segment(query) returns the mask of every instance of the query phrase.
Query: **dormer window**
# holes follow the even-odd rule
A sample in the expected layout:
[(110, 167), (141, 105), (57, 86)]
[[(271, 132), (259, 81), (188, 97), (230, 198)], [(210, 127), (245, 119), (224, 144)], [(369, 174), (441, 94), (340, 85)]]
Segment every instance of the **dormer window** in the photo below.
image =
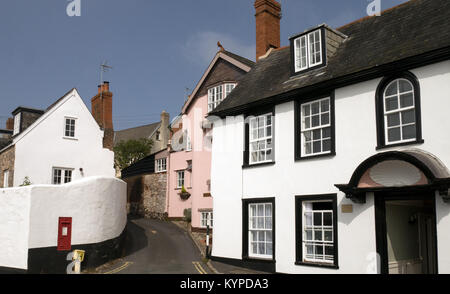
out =
[(323, 64), (323, 54), (322, 35), (322, 31), (323, 30), (319, 29), (312, 32), (303, 35), (299, 37), (294, 40), (294, 46), (295, 68), (295, 72), (303, 71), (304, 70), (318, 66)]
[(20, 131), (21, 117), (21, 113), (19, 113), (15, 115), (14, 120), (14, 128), (13, 135), (17, 135)]
[(208, 112), (210, 112), (216, 108), (231, 92), (235, 87), (237, 85), (234, 83), (226, 83), (210, 88), (208, 91)]

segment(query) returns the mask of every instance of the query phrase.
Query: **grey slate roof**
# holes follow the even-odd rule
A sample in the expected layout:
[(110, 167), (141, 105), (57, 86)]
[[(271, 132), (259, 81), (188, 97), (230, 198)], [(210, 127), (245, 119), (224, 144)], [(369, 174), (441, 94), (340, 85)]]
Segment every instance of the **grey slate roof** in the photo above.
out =
[(138, 127), (123, 130), (115, 132), (114, 145), (116, 146), (120, 141), (137, 140), (143, 138), (150, 138), (155, 131), (160, 127), (161, 123), (159, 122), (155, 123)]
[(289, 47), (274, 50), (268, 57), (257, 62), (250, 72), (246, 74), (239, 84), (233, 91), (210, 115), (234, 115), (245, 112), (251, 106), (260, 106), (269, 101), (275, 104), (291, 94), (302, 91), (306, 94), (308, 90), (323, 84), (330, 85), (333, 81), (393, 64), (400, 61), (429, 52), (450, 48), (450, 0), (412, 0), (395, 8), (385, 11), (378, 17), (367, 17), (337, 29), (349, 37), (338, 49), (335, 55), (328, 59), (327, 66), (306, 73), (291, 77), (291, 55)]
[(248, 59), (241, 56), (235, 54), (231, 52), (224, 50), (223, 53), (236, 60), (250, 67), (253, 67), (255, 63), (255, 62), (252, 61)]

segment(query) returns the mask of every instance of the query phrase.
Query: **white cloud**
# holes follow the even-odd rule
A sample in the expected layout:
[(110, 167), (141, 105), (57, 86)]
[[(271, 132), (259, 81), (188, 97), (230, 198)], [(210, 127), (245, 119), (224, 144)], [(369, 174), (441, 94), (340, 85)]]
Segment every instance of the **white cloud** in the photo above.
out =
[(216, 32), (207, 31), (205, 32), (199, 32), (189, 37), (182, 47), (184, 56), (192, 62), (204, 65), (205, 63), (209, 63), (215, 55), (219, 49), (217, 45), (218, 40), (226, 50), (252, 60), (254, 60), (254, 56), (256, 52), (255, 45), (253, 44), (245, 44), (228, 35)]

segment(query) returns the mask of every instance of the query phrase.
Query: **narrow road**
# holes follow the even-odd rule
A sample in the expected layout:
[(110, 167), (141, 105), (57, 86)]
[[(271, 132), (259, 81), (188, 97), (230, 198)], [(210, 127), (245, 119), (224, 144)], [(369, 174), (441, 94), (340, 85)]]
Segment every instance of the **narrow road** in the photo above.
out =
[(112, 274), (208, 274), (212, 273), (208, 267), (202, 261), (202, 256), (190, 237), (187, 232), (170, 222), (146, 219), (129, 220), (127, 228), (128, 233), (126, 247), (126, 256), (112, 266), (101, 272)]

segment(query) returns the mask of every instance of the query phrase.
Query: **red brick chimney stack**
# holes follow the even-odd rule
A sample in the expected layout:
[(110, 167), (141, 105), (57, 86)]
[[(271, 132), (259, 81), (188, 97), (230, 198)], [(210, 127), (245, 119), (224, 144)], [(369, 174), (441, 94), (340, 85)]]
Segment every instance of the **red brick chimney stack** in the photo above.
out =
[(113, 150), (114, 141), (114, 131), (112, 117), (112, 99), (114, 93), (110, 92), (109, 83), (105, 81), (103, 84), (98, 86), (98, 94), (91, 99), (92, 109), (92, 114), (102, 130), (104, 130), (103, 147), (108, 149)]
[(12, 118), (8, 118), (6, 122), (6, 129), (9, 130), (14, 130), (14, 119)]
[(256, 14), (255, 13), (256, 23), (256, 60), (258, 60), (261, 56), (265, 55), (270, 48), (280, 48), (280, 31), (281, 9), (281, 4), (274, 0), (255, 0), (254, 6)]

